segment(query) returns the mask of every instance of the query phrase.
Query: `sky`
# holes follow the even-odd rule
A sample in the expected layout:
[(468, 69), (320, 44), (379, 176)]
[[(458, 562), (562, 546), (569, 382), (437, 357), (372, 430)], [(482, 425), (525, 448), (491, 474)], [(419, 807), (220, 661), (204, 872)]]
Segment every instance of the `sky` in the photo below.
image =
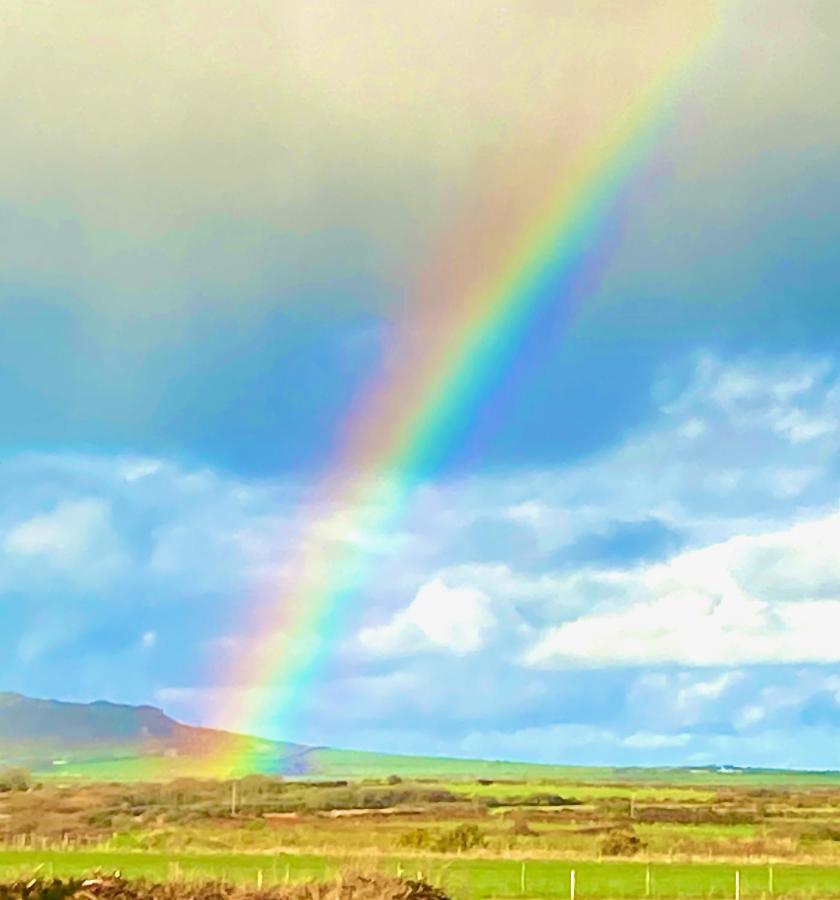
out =
[[(840, 768), (840, 594), (840, 114), (831, 88), (840, 78), (836, 41), (840, 9), (833, 0), (615, 3), (610, 0), (429, 0), (425, 3), (319, 0), (137, 2), (11, 1), (0, 12), (0, 112), (5, 123), (0, 186), (0, 618), (7, 648), (0, 663), (0, 689), (65, 699), (154, 703), (181, 720), (234, 726), (243, 691), (262, 692), (267, 708), (277, 684), (235, 685), (224, 674), (254, 650), (253, 610), (283, 604), (283, 576), (301, 550), (300, 524), (368, 564), (314, 675), (302, 686), (293, 728), (266, 720), (266, 736), (352, 748), (587, 764), (745, 765)], [(553, 286), (471, 403), (460, 406), (450, 440), (387, 532), (359, 533), (319, 490), (370, 387), (387, 375), (419, 306), (428, 323), (411, 352), (430, 350), (447, 328), (447, 298), (422, 293), (428, 272), (451, 265), (477, 277), (495, 264), (479, 238), (490, 229), (503, 250), (554, 172), (592, 131), (617, 114), (719, 6), (720, 24), (658, 115), (655, 140), (627, 177), (586, 248), (585, 277)]]

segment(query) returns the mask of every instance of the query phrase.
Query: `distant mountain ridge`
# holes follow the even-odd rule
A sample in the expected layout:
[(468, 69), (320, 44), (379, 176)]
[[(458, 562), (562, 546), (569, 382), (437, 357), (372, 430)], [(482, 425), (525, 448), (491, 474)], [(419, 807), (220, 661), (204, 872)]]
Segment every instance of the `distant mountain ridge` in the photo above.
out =
[(168, 716), (159, 708), (147, 705), (135, 706), (102, 700), (86, 703), (30, 698), (18, 693), (0, 692), (0, 763), (40, 769), (77, 763), (83, 760), (135, 759), (153, 764), (156, 759), (165, 759), (177, 768), (174, 760), (198, 762), (217, 752), (259, 758), (260, 767), (276, 771), (298, 770), (302, 766), (298, 760), (313, 748), (291, 743), (271, 741), (182, 724)]
[(170, 718), (160, 709), (150, 706), (133, 706), (101, 700), (84, 703), (29, 698), (17, 693), (1, 692), (0, 697), (0, 742), (14, 742), (60, 738), (63, 743), (80, 744), (100, 742), (104, 739), (131, 742), (143, 739), (171, 740), (185, 727)]
[[(458, 778), (489, 777), (546, 777), (563, 772), (563, 767), (467, 759), (415, 756), (315, 747), (242, 735), (179, 723), (155, 706), (134, 706), (101, 700), (85, 703), (30, 698), (18, 693), (0, 692), (0, 766), (24, 766), (39, 775), (110, 780), (163, 780), (212, 774), (240, 776), (255, 773), (324, 778), (359, 778), (388, 776)], [(228, 767), (224, 772), (208, 769), (207, 762), (220, 757)]]

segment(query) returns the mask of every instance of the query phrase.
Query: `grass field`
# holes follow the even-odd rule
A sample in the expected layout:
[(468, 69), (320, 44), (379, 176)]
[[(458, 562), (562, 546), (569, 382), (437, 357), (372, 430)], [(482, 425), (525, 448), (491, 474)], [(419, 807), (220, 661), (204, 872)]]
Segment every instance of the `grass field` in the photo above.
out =
[[(409, 779), (432, 779), (442, 782), (474, 781), (478, 779), (514, 779), (531, 782), (550, 781), (556, 784), (625, 785), (630, 790), (636, 784), (652, 790), (658, 786), (702, 789), (724, 785), (743, 787), (779, 787), (802, 788), (811, 786), (840, 787), (840, 772), (745, 769), (695, 768), (619, 768), (537, 764), (503, 761), (397, 755), (326, 748), (311, 750), (307, 755), (307, 772), (299, 777), (356, 780), (397, 775)], [(77, 778), (81, 780), (135, 782), (195, 776), (202, 773), (192, 758), (106, 755), (94, 758), (68, 758), (62, 766), (35, 767), (35, 774), (42, 779)], [(251, 755), (238, 777), (257, 771), (273, 772), (277, 766), (273, 755), (267, 754), (264, 769), (260, 765), (260, 757)]]
[(0, 880), (33, 875), (79, 876), (98, 868), (156, 880), (215, 879), (263, 885), (334, 878), (340, 871), (377, 868), (387, 875), (424, 876), (457, 900), (492, 898), (558, 898), (570, 895), (570, 871), (575, 870), (576, 898), (735, 898), (736, 871), (742, 900), (776, 897), (840, 898), (840, 791), (836, 784), (804, 781), (739, 784), (722, 773), (697, 782), (632, 779), (599, 780), (583, 769), (580, 780), (538, 778), (406, 779), (397, 776), (353, 781), (279, 779), (257, 775), (235, 780), (191, 779), (126, 783), (32, 778), (18, 771), (0, 778)]
[(420, 873), (430, 881), (446, 888), (456, 900), (482, 900), (486, 898), (558, 898), (570, 896), (570, 871), (574, 868), (577, 898), (705, 897), (716, 898), (735, 897), (735, 871), (740, 872), (740, 897), (767, 898), (776, 897), (840, 898), (840, 867), (795, 865), (776, 865), (771, 868), (760, 864), (737, 866), (715, 863), (661, 863), (648, 865), (644, 862), (575, 862), (473, 858), (409, 857), (352, 857), (306, 854), (170, 854), (140, 853), (4, 851), (0, 853), (0, 877), (4, 880), (37, 873), (62, 877), (91, 873), (100, 868), (106, 871), (119, 870), (124, 876), (154, 879), (221, 879), (256, 884), (261, 877), (263, 883), (329, 878), (347, 868), (375, 868), (412, 877)]
[(544, 790), (562, 792), (564, 788), (578, 800), (591, 800), (601, 798), (633, 798), (641, 802), (706, 802), (713, 799), (716, 792), (713, 786), (699, 787), (678, 783), (651, 784), (632, 782), (588, 782), (569, 780), (545, 779), (543, 783), (532, 780), (506, 783), (497, 781), (486, 785), (475, 781), (442, 781), (439, 785), (458, 795), (473, 798), (493, 797), (502, 798), (519, 797)]

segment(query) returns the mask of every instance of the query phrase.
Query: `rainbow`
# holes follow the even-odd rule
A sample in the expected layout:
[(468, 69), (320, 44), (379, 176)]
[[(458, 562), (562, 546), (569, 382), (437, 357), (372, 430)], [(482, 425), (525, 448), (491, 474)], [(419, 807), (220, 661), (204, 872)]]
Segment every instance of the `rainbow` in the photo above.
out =
[[(340, 637), (377, 552), (371, 549), (397, 525), (418, 482), (430, 474), (456, 443), (464, 423), (489, 383), (507, 366), (536, 312), (548, 302), (567, 299), (599, 238), (599, 231), (632, 175), (649, 155), (669, 121), (682, 87), (721, 28), (724, 13), (717, 3), (709, 2), (702, 26), (676, 43), (633, 97), (551, 166), (535, 166), (540, 176), (529, 184), (528, 201), (506, 227), (487, 227), (493, 200), (468, 215), (456, 235), (447, 234), (441, 260), (418, 283), (414, 301), (393, 342), (395, 352), (350, 410), (332, 463), (302, 521), (296, 554), (275, 597), (258, 597), (250, 612), (251, 643), (224, 684), (236, 699), (215, 709), (219, 724), (245, 734), (293, 733), (294, 719), (309, 696), (307, 685)], [(215, 771), (228, 772), (246, 768), (240, 743), (234, 741), (214, 762)]]

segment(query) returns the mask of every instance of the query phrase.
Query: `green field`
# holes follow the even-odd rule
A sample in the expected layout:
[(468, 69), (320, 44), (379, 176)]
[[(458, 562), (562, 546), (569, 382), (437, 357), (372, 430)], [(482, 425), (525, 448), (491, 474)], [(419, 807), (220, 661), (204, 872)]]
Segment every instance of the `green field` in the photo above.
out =
[[(648, 883), (651, 896), (663, 898), (690, 897), (734, 897), (736, 866), (717, 863), (661, 863), (649, 865), (643, 862), (569, 862), (563, 861), (425, 857), (356, 857), (304, 854), (167, 854), (145, 853), (0, 851), (0, 876), (3, 880), (37, 873), (62, 877), (91, 873), (98, 869), (121, 872), (125, 877), (143, 877), (156, 880), (177, 879), (221, 879), (257, 884), (260, 878), (265, 885), (278, 882), (330, 878), (342, 870), (375, 868), (412, 877), (420, 873), (432, 882), (444, 886), (456, 900), (479, 900), (483, 898), (554, 898), (570, 896), (570, 870), (575, 869), (577, 898), (645, 898)], [(774, 865), (771, 884), (776, 897), (840, 897), (840, 867), (793, 865)], [(770, 896), (771, 876), (768, 865), (739, 865), (741, 897), (766, 898)], [(522, 890), (523, 867), (526, 886)]]
[(570, 778), (539, 781), (526, 781), (496, 782), (485, 784), (473, 781), (441, 781), (440, 785), (458, 795), (471, 798), (495, 797), (500, 799), (521, 797), (542, 790), (565, 791), (580, 800), (591, 800), (601, 798), (633, 798), (640, 802), (707, 802), (715, 796), (714, 785), (695, 787), (689, 784), (677, 783), (655, 783), (617, 782), (613, 780), (599, 781), (595, 779), (585, 782)]
[(0, 879), (80, 875), (97, 869), (156, 880), (218, 879), (252, 885), (334, 879), (340, 872), (377, 869), (387, 875), (423, 876), (457, 900), (488, 898), (553, 898), (570, 896), (570, 872), (575, 872), (577, 898), (734, 897), (737, 872), (740, 898), (801, 897), (840, 898), (840, 790), (833, 779), (810, 781), (821, 773), (788, 773), (784, 783), (749, 773), (678, 772), (672, 782), (658, 776), (662, 770), (626, 772), (623, 781), (616, 770), (577, 769), (577, 779), (460, 777), (407, 779), (396, 775), (351, 781), (254, 776), (229, 780), (180, 778), (169, 781), (97, 782), (72, 777), (39, 779), (11, 769), (0, 780)]
[[(715, 768), (622, 768), (543, 764), (441, 757), (400, 755), (325, 748), (310, 750), (306, 755), (307, 771), (296, 777), (358, 780), (396, 775), (406, 778), (446, 781), (473, 781), (477, 779), (505, 779), (540, 782), (599, 785), (623, 784), (629, 792), (636, 784), (652, 790), (659, 786), (666, 787), (705, 788), (721, 786), (756, 787), (800, 787), (815, 786), (840, 787), (840, 772), (748, 769), (727, 770)], [(201, 773), (194, 759), (143, 755), (105, 755), (94, 757), (69, 755), (63, 765), (33, 766), (33, 772), (40, 778), (77, 778), (82, 780), (134, 782), (167, 780), (176, 777), (190, 777)], [(256, 753), (242, 759), (240, 771), (230, 773), (240, 777), (256, 772), (270, 773), (276, 770), (276, 758), (268, 752), (264, 760)]]

